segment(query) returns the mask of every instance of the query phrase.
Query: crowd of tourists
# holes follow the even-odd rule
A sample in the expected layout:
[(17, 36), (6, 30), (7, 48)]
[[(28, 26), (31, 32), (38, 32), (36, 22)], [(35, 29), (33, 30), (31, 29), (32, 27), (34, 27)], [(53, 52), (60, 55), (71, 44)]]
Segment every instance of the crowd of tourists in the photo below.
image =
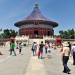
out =
[[(73, 65), (75, 65), (75, 42), (69, 43), (71, 42), (66, 42), (66, 41), (62, 43), (62, 47), (61, 51), (62, 53), (62, 57), (61, 57), (64, 69), (63, 72), (64, 73), (70, 74), (71, 68), (70, 70), (67, 64), (70, 56), (73, 56)], [(51, 51), (52, 43), (51, 45), (48, 41), (44, 44), (42, 40), (41, 43), (39, 45), (35, 42), (33, 42), (31, 50), (32, 50), (33, 57), (34, 56), (36, 56), (37, 54), (38, 58), (39, 59), (43, 59), (43, 53), (45, 52), (45, 54), (49, 54)], [(13, 40), (10, 44), (10, 54), (11, 56), (13, 51), (14, 55), (15, 57), (16, 55), (15, 48), (15, 44)], [(21, 42), (18, 44), (19, 54), (21, 54), (22, 48), (22, 44)], [(38, 47), (38, 52), (37, 50)], [(45, 51), (44, 50), (45, 47)]]
[[(68, 66), (67, 64), (69, 59), (69, 56), (73, 56), (73, 65), (75, 65), (75, 42), (72, 43), (64, 41), (62, 44), (62, 48), (61, 51), (62, 53), (62, 57), (61, 57), (64, 68), (63, 73), (64, 73), (70, 74), (70, 70), (71, 71)], [(37, 48), (38, 46), (36, 42), (33, 43), (32, 47), (31, 51), (32, 49), (33, 55), (34, 57), (36, 54), (38, 55), (38, 58), (43, 59), (43, 46), (45, 49), (45, 54), (52, 52), (51, 51), (51, 47), (52, 45), (48, 42), (47, 41), (44, 45), (42, 40), (41, 43), (39, 45), (39, 50), (37, 51)], [(37, 54), (36, 52), (37, 52), (39, 53)]]
[[(50, 46), (50, 43), (48, 42), (45, 43), (45, 44), (43, 44), (43, 41), (41, 41), (41, 43), (39, 44), (39, 46), (37, 44), (36, 42), (33, 42), (32, 48), (31, 49), (33, 53), (33, 56), (38, 55), (38, 58), (43, 59), (43, 47), (45, 47), (45, 52), (46, 54), (51, 52), (51, 46)], [(38, 51), (37, 51), (37, 47), (39, 47)], [(37, 53), (36, 53), (37, 52)]]

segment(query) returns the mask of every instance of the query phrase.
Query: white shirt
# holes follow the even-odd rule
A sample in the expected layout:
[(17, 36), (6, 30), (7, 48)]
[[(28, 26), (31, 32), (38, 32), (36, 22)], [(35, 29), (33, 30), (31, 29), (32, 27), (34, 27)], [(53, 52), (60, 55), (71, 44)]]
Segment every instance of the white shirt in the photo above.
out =
[(63, 56), (69, 56), (70, 55), (70, 51), (69, 47), (63, 47), (63, 52), (62, 53), (66, 54)]
[(72, 51), (75, 52), (75, 46), (74, 44), (71, 48)]

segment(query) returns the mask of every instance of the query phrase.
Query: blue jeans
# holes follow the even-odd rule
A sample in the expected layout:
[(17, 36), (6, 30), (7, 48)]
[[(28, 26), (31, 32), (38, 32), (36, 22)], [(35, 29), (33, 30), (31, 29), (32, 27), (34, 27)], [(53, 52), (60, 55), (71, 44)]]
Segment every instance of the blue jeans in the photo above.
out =
[(37, 49), (33, 50), (33, 55), (36, 55), (36, 50)]
[(69, 56), (63, 56), (63, 60), (64, 72), (69, 72), (70, 70), (67, 65), (68, 59), (69, 61)]
[(42, 59), (43, 57), (43, 49), (40, 49), (40, 55)]
[(45, 48), (45, 52), (47, 55), (47, 48)]
[(73, 65), (75, 65), (75, 52), (73, 52)]

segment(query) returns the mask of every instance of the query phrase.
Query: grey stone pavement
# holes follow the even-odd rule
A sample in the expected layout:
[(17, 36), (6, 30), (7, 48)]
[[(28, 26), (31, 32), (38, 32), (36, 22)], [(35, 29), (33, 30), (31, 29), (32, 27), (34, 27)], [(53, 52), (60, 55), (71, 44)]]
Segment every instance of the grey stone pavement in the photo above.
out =
[[(21, 56), (18, 52), (18, 49), (15, 49), (17, 54), (17, 56), (12, 56), (14, 55), (10, 56), (9, 47), (9, 43), (8, 45), (4, 47), (5, 46), (1, 47), (0, 45), (0, 50), (3, 54), (4, 55), (0, 55), (0, 75), (68, 75), (62, 72), (63, 71), (63, 67), (61, 59), (61, 55), (60, 48), (57, 48), (57, 50), (52, 49), (51, 53), (47, 54), (44, 53), (44, 59), (38, 59), (38, 57), (36, 56), (32, 56), (31, 46), (23, 47), (22, 51), (22, 55)], [(68, 65), (71, 70), (71, 74), (69, 75), (75, 75), (75, 66), (72, 65), (72, 55), (69, 60)]]

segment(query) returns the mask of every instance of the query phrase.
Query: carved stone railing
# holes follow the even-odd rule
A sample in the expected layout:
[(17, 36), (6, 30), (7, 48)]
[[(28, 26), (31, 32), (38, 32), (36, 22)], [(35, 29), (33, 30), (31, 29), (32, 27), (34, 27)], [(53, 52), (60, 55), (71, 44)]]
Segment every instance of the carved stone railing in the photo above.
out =
[(43, 36), (43, 39), (46, 40), (56, 40), (56, 38), (52, 36)]

